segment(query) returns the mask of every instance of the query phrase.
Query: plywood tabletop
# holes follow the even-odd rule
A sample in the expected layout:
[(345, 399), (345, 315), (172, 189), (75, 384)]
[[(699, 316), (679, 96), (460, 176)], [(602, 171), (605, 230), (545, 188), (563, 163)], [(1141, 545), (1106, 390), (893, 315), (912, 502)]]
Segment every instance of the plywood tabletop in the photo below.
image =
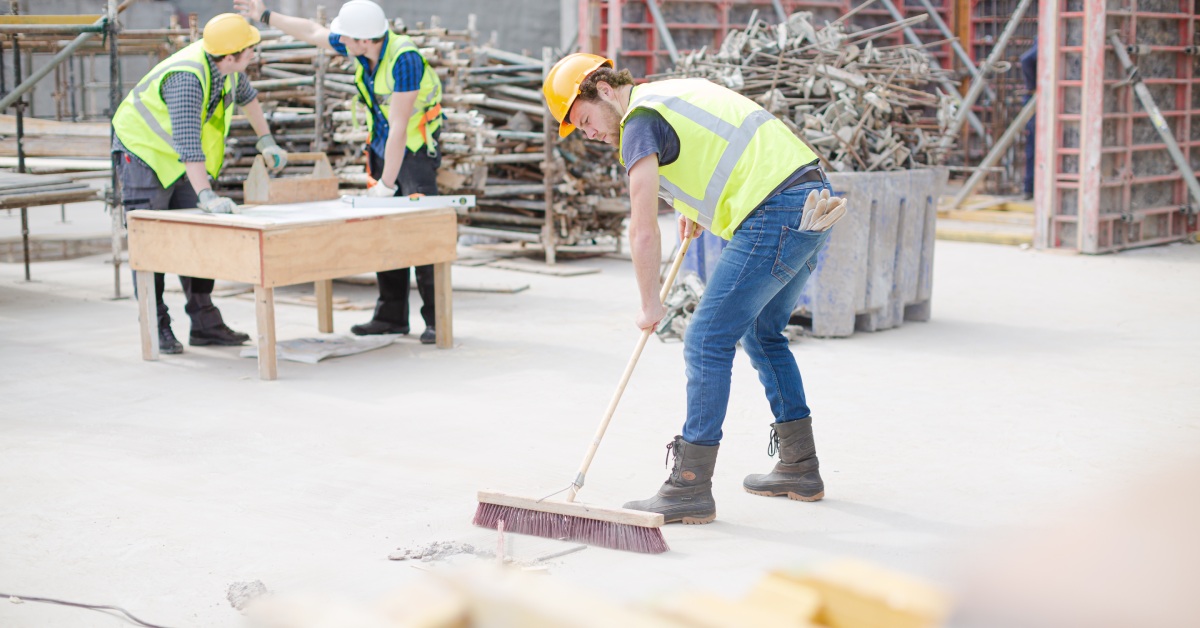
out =
[(454, 213), (454, 209), (448, 205), (443, 208), (376, 208), (355, 207), (340, 200), (329, 200), (316, 202), (274, 205), (241, 206), (239, 214), (208, 214), (199, 209), (189, 210), (134, 210), (127, 213), (130, 220), (143, 219), (191, 223), (265, 230), (276, 228), (285, 228), (322, 223), (356, 221), (396, 215), (421, 215), (447, 213)]

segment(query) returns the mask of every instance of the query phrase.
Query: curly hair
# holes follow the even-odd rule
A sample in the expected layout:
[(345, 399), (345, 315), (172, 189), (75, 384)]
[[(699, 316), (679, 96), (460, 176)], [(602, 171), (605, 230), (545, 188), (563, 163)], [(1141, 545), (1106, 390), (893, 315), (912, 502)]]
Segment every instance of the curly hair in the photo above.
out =
[(588, 75), (580, 85), (578, 99), (588, 102), (594, 102), (600, 99), (597, 83), (603, 81), (615, 89), (626, 85), (633, 85), (635, 81), (629, 70), (623, 69), (618, 71), (608, 66), (602, 66)]

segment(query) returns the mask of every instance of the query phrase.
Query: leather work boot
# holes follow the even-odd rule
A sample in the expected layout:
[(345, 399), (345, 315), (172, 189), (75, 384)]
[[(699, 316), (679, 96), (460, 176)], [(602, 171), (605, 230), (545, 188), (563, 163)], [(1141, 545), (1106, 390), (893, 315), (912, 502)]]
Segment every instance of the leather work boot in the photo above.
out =
[(716, 515), (715, 502), (711, 493), (712, 479), (719, 445), (702, 446), (689, 443), (678, 436), (667, 445), (668, 459), (674, 454), (674, 465), (670, 475), (655, 496), (645, 500), (628, 502), (623, 508), (663, 514), (665, 523), (681, 522), (685, 524), (703, 524), (712, 522)]
[(352, 333), (359, 336), (368, 335), (397, 334), (407, 335), (411, 329), (407, 326), (403, 326), (376, 319), (373, 319), (367, 323), (354, 325), (350, 328)]
[(247, 334), (234, 331), (223, 323), (212, 327), (202, 329), (192, 328), (189, 337), (189, 346), (239, 346), (250, 340)]
[(753, 494), (767, 496), (778, 496), (787, 495), (790, 499), (802, 501), (817, 501), (824, 497), (824, 485), (819, 473), (819, 465), (812, 430), (811, 417), (782, 423), (773, 423), (771, 437), (768, 448), (768, 455), (772, 457), (777, 450), (780, 460), (769, 474), (751, 474), (746, 477), (743, 484), (746, 491)]
[(160, 323), (159, 328), (159, 352), (162, 354), (181, 354), (183, 351), (183, 346), (175, 337), (169, 324), (164, 325)]
[(249, 341), (250, 335), (232, 330), (225, 324), (218, 308), (212, 303), (211, 294), (192, 292), (193, 279), (187, 278), (184, 282), (187, 299), (185, 309), (191, 320), (191, 330), (188, 343), (193, 346), (237, 346)]

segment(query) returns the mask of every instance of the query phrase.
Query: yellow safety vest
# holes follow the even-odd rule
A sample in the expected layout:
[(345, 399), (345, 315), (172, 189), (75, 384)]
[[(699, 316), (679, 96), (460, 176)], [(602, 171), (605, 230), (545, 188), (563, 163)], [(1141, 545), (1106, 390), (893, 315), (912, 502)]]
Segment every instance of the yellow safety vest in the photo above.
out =
[(632, 112), (640, 108), (650, 109), (660, 114), (679, 136), (680, 150), (678, 158), (669, 165), (659, 167), (660, 194), (678, 211), (728, 241), (740, 223), (800, 166), (816, 160), (817, 156), (778, 119), (753, 101), (733, 91), (701, 78), (664, 80), (635, 86), (630, 97), (630, 105), (621, 123), (622, 143), (627, 119)]
[(223, 164), (226, 140), (232, 119), (233, 99), (237, 90), (238, 74), (224, 76), (220, 100), (210, 117), (208, 111), (211, 93), (212, 79), (201, 42), (197, 41), (164, 60), (142, 79), (120, 104), (112, 121), (115, 133), (127, 150), (140, 158), (155, 172), (165, 189), (184, 175), (185, 169), (173, 144), (170, 115), (161, 93), (162, 80), (170, 73), (178, 71), (189, 72), (199, 77), (203, 88), (203, 101), (201, 105), (201, 144), (205, 157), (206, 170), (211, 177), (217, 177)]
[[(389, 33), (383, 56), (376, 66), (374, 74), (373, 94), (369, 91), (363, 78), (365, 69), (361, 62), (357, 63), (355, 81), (361, 100), (373, 109), (378, 108), (384, 119), (388, 119), (390, 108), (390, 97), (394, 91), (394, 65), (401, 54), (410, 51), (418, 51), (424, 66), (424, 70), (413, 112), (407, 124), (406, 147), (415, 153), (422, 145), (426, 145), (428, 151), (433, 152), (437, 146), (432, 137), (434, 132), (442, 126), (442, 85), (439, 77), (409, 37)], [(368, 137), (374, 138), (374, 115), (367, 115)]]

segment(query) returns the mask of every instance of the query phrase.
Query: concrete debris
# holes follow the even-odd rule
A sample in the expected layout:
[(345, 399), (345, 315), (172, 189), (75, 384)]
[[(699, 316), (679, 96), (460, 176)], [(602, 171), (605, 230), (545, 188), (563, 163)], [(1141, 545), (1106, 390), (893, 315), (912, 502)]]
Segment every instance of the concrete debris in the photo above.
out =
[(249, 582), (234, 582), (228, 588), (226, 597), (232, 607), (241, 612), (252, 601), (268, 593), (267, 589), (261, 581), (256, 580)]
[(435, 542), (410, 548), (400, 548), (388, 555), (388, 559), (396, 561), (413, 560), (419, 560), (423, 562), (428, 562), (440, 560), (459, 554), (467, 554), (475, 556), (488, 557), (495, 555), (489, 552), (477, 552), (474, 546), (470, 544), (451, 541)]
[[(772, 25), (758, 20), (745, 31), (731, 31), (717, 52), (701, 49), (684, 57), (673, 71), (649, 78), (704, 77), (746, 95), (785, 121), (789, 128), (825, 158), (831, 171), (901, 170), (934, 162), (931, 153), (946, 121), (953, 116), (951, 100), (930, 86), (935, 82), (949, 77), (946, 71), (932, 63), (921, 48), (911, 44), (876, 47), (874, 40), (899, 27), (901, 23), (879, 26), (866, 31), (850, 32), (845, 25), (836, 22), (817, 28), (810, 12), (796, 12), (783, 24)], [(936, 120), (924, 117), (936, 113)]]

